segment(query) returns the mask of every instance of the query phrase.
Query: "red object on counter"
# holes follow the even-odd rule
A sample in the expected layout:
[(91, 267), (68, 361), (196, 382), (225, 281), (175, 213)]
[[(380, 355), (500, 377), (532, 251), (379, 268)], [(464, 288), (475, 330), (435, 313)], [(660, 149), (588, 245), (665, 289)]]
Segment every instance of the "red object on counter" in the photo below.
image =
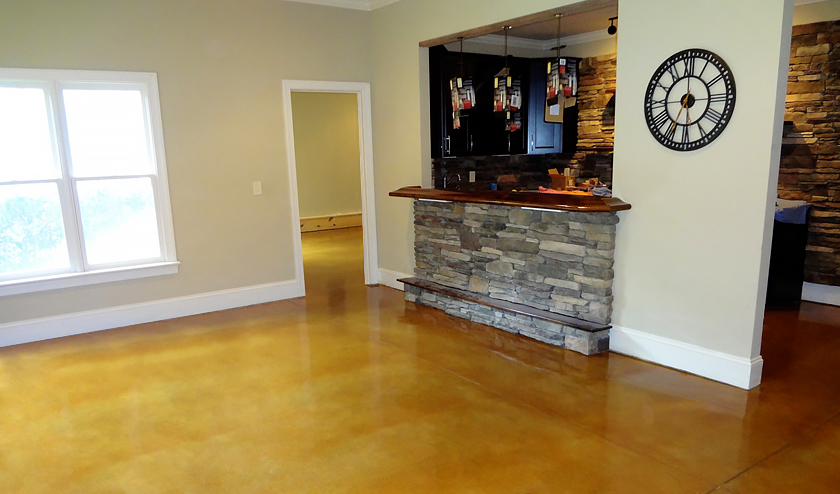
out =
[(558, 190), (547, 188), (540, 186), (538, 190), (540, 193), (553, 194), (575, 195), (582, 196), (593, 196), (592, 192), (580, 191)]

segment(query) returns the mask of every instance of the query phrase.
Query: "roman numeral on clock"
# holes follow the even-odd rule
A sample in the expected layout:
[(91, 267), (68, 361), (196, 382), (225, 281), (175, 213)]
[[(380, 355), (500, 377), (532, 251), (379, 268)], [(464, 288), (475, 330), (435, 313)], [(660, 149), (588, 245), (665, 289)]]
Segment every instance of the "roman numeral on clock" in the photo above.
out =
[(688, 76), (693, 74), (695, 67), (695, 58), (691, 57), (692, 58), (689, 58), (684, 62), (685, 64), (684, 76)]
[(729, 96), (725, 93), (721, 93), (717, 94), (714, 94), (709, 96), (708, 101), (711, 103), (721, 102), (722, 103), (727, 101), (728, 97)]
[(721, 120), (723, 116), (720, 112), (712, 108), (708, 108), (704, 117), (704, 119), (708, 119), (710, 121), (716, 126)]
[(663, 109), (660, 113), (653, 117), (653, 123), (655, 128), (661, 128), (664, 123), (665, 123), (671, 120), (668, 114), (667, 110)]
[(702, 76), (706, 69), (710, 63), (709, 59), (708, 61), (707, 59), (706, 62), (701, 71), (697, 76), (698, 78), (702, 78)]
[(675, 65), (672, 65), (668, 66), (668, 71), (674, 81), (677, 81), (680, 77), (679, 73)]
[(665, 134), (665, 136), (668, 140), (675, 141), (676, 128), (677, 126), (676, 124), (672, 124), (668, 129)]
[(720, 72), (717, 76), (707, 83), (707, 87), (711, 88), (713, 86), (718, 82), (723, 79), (724, 75)]

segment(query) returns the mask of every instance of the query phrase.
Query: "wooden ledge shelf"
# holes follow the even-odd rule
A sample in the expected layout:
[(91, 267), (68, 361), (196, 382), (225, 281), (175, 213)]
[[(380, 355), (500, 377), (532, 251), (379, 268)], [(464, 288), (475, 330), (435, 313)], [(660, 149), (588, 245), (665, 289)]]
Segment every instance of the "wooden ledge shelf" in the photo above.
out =
[(423, 200), (450, 202), (475, 203), (558, 211), (604, 213), (626, 210), (630, 209), (631, 205), (615, 197), (605, 198), (593, 196), (584, 196), (538, 193), (539, 192), (517, 192), (491, 191), (475, 192), (439, 189), (428, 189), (415, 186), (403, 187), (388, 194), (393, 197), (405, 197)]
[(418, 278), (412, 277), (397, 280), (398, 282), (454, 298), (480, 304), (486, 306), (551, 322), (593, 333), (608, 330), (612, 326), (595, 323), (572, 317), (539, 309), (522, 304), (495, 299), (485, 295), (454, 288)]

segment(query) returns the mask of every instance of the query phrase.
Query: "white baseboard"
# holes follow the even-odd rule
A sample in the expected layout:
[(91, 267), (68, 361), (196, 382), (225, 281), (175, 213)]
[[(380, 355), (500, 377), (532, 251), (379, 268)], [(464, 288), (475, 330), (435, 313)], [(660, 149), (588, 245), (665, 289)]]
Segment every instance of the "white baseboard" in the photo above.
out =
[(120, 327), (258, 304), (298, 297), (302, 295), (300, 284), (294, 280), (205, 293), (142, 303), (36, 319), (13, 322), (0, 325), (0, 347), (110, 329)]
[(750, 359), (712, 350), (671, 339), (619, 326), (613, 326), (610, 332), (610, 350), (636, 358), (687, 372), (744, 389), (751, 389), (759, 385), (764, 362), (761, 356)]
[(403, 283), (398, 282), (397, 279), (406, 278), (412, 277), (413, 275), (398, 272), (380, 268), (379, 270), (380, 276), (380, 283), (392, 288), (399, 290), (404, 291), (404, 287)]
[(802, 300), (837, 306), (840, 306), (840, 286), (836, 286), (810, 283), (807, 282), (803, 284), (802, 295)]
[(363, 225), (362, 212), (357, 213), (341, 214), (311, 217), (300, 218), (301, 233), (345, 228), (360, 227)]

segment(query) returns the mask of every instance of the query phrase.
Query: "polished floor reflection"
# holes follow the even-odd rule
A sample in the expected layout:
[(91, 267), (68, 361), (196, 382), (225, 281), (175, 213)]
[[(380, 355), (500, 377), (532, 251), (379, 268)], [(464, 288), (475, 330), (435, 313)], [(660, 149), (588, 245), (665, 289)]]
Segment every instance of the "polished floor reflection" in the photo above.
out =
[(306, 298), (269, 304), (0, 349), (0, 493), (438, 493), (840, 493), (840, 308), (803, 303), (799, 309), (768, 312), (764, 341), (765, 373), (762, 387), (749, 392), (614, 354), (587, 357), (450, 317), (438, 311), (404, 302), (400, 291), (363, 285), (361, 231), (351, 229), (305, 234)]

